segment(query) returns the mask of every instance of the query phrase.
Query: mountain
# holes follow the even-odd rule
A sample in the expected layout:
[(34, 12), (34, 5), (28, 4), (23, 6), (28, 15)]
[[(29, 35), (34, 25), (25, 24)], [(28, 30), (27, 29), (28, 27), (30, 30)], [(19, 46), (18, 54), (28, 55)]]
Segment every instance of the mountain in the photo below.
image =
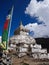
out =
[(47, 48), (49, 52), (49, 38), (35, 38), (35, 39), (37, 43), (37, 44), (41, 44), (42, 46), (42, 48)]

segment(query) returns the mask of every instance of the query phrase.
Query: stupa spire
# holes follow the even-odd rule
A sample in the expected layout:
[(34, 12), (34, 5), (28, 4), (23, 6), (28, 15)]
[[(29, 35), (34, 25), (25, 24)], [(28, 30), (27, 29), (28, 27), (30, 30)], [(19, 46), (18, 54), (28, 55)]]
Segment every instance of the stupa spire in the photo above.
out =
[(24, 29), (24, 27), (22, 23), (22, 21), (20, 21), (20, 30)]
[(20, 27), (22, 25), (22, 21), (20, 21)]
[(22, 21), (20, 21), (20, 25), (22, 25)]
[(21, 32), (25, 33), (29, 31), (30, 30), (25, 29), (25, 25), (24, 27), (21, 20), (20, 23), (19, 27), (15, 30), (14, 35), (17, 35), (21, 33), (19, 32)]

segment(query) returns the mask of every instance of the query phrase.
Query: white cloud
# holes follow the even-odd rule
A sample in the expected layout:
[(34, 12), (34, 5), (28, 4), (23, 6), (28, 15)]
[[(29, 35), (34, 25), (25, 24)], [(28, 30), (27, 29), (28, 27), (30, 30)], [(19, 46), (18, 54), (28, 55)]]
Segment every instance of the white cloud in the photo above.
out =
[(46, 37), (45, 36), (47, 37), (49, 34), (47, 27), (44, 25), (43, 24), (39, 25), (36, 23), (32, 23), (34, 24), (28, 23), (30, 24), (25, 25), (25, 28), (29, 29), (29, 30), (34, 32), (33, 38), (34, 37), (44, 37), (42, 36)]
[(31, 23), (25, 26), (25, 27), (30, 29), (30, 30), (34, 31), (34, 37), (40, 37), (45, 36), (49, 36), (49, 29), (48, 31), (49, 27), (49, 0), (46, 0), (37, 2), (37, 0), (31, 0), (28, 6), (27, 8), (26, 6), (26, 9), (25, 14), (29, 14), (31, 17), (36, 16), (34, 17), (38, 17), (38, 21), (41, 22), (39, 21), (43, 21), (43, 24), (44, 22), (46, 26), (45, 26), (42, 24), (38, 25), (37, 23), (33, 24), (31, 24)]

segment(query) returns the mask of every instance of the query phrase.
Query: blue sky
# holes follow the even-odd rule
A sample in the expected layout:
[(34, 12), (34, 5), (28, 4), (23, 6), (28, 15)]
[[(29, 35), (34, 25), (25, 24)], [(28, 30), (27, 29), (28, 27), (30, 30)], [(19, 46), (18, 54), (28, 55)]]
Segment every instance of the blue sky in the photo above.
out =
[[(22, 1), (18, 0), (0, 0), (0, 37), (2, 34), (3, 26), (6, 19), (7, 14), (9, 9), (13, 7), (11, 6), (14, 5), (14, 9), (12, 21), (11, 31), (9, 32), (11, 32), (10, 35), (11, 37), (13, 34), (15, 29), (19, 26), (21, 20), (23, 24), (26, 28), (27, 26), (27, 25), (31, 24), (36, 23), (39, 25), (45, 23), (41, 21), (44, 21), (42, 20), (39, 21), (38, 18), (39, 16), (32, 14), (32, 17), (30, 13), (31, 12), (28, 13), (26, 8), (28, 8), (29, 11), (29, 7), (28, 5), (30, 5), (31, 1), (34, 1), (34, 0), (20, 0)], [(45, 1), (43, 0), (38, 0), (38, 1), (36, 0), (37, 1), (37, 5), (39, 1), (42, 2), (40, 1)], [(43, 35), (43, 36), (47, 36), (45, 35), (47, 34)], [(32, 29), (31, 32), (32, 34), (32, 30), (34, 32)], [(25, 12), (26, 10), (26, 14)], [(33, 10), (32, 12), (34, 12)], [(33, 3), (34, 2), (32, 2), (32, 3)], [(33, 6), (33, 5), (32, 4), (32, 6)], [(30, 11), (31, 11), (31, 10), (30, 9)], [(30, 29), (30, 28), (29, 27), (29, 29)], [(40, 29), (41, 29), (41, 28), (40, 27)], [(36, 37), (36, 36), (35, 35), (35, 37)]]
[(24, 25), (28, 23), (32, 20), (33, 20), (30, 16), (26, 15), (25, 16), (24, 10), (25, 12), (26, 7), (30, 1), (31, 0), (20, 0), (22, 1), (18, 0), (0, 0), (0, 35), (2, 35), (2, 31), (4, 23), (5, 22), (8, 11), (12, 6), (13, 5), (14, 5), (14, 9), (12, 21), (11, 33), (13, 33), (9, 35), (13, 35), (14, 30), (18, 27), (21, 20), (22, 20), (22, 21)]

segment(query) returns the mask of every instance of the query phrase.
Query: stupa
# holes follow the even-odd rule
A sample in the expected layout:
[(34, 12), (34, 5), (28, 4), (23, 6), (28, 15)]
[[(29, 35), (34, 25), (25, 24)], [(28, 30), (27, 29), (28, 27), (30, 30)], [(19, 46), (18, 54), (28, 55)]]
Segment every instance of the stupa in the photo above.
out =
[(49, 59), (49, 54), (47, 53), (47, 49), (42, 49), (42, 46), (38, 44), (37, 44), (35, 39), (29, 35), (29, 30), (24, 27), (22, 23), (23, 22), (21, 22), (19, 27), (15, 30), (14, 34), (10, 39), (10, 48), (14, 49), (17, 54), (18, 57), (21, 57), (27, 55), (32, 56), (32, 58), (38, 59), (36, 58), (40, 59), (44, 58), (45, 60), (45, 58), (48, 59)]

